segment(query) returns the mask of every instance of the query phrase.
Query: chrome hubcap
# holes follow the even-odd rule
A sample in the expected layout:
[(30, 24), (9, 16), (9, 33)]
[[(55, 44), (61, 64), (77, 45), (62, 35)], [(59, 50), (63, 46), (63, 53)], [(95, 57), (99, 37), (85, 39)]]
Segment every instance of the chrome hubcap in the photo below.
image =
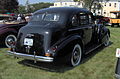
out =
[(14, 35), (8, 35), (5, 40), (5, 42), (6, 46), (10, 48), (11, 47), (11, 43), (12, 45), (15, 41), (16, 42), (17, 39), (16, 38)]
[(78, 52), (80, 52), (78, 48), (76, 48), (74, 52), (73, 59), (74, 63), (77, 63), (79, 59), (80, 55), (80, 53)]
[(9, 45), (13, 44), (14, 41), (15, 43), (15, 39), (13, 38), (8, 38), (7, 43)]
[(79, 64), (81, 60), (81, 48), (79, 44), (76, 44), (74, 47), (72, 54), (71, 61), (72, 65), (75, 66), (79, 65)]
[(109, 39), (109, 35), (107, 34), (104, 44), (106, 46), (108, 46), (110, 41)]

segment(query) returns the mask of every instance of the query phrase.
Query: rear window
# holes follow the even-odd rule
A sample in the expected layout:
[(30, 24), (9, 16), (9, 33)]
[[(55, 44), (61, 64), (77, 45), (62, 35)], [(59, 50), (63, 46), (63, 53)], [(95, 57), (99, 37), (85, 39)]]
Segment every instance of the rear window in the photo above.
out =
[(55, 13), (45, 13), (43, 14), (33, 15), (31, 19), (31, 21), (59, 21), (60, 15)]

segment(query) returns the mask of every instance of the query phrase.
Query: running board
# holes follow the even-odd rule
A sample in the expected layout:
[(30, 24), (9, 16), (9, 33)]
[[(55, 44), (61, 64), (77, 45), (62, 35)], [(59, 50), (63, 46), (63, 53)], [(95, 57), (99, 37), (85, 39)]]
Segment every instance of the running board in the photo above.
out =
[(99, 47), (103, 45), (104, 44), (99, 44), (101, 45), (94, 46), (96, 47), (92, 49), (85, 53), (86, 54), (87, 54), (93, 51)]

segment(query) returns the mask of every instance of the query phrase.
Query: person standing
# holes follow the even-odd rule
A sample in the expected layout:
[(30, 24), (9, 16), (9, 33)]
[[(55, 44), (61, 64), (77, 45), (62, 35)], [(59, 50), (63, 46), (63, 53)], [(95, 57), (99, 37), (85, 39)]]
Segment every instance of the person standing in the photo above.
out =
[(17, 21), (20, 22), (22, 21), (22, 18), (20, 14), (18, 14)]

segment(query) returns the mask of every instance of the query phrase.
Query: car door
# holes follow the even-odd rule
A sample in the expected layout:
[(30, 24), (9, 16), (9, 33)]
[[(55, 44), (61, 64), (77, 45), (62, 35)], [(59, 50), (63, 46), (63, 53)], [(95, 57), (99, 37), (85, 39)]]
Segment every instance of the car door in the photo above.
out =
[(92, 38), (93, 29), (92, 28), (93, 26), (91, 22), (92, 20), (90, 14), (80, 12), (79, 14), (80, 22), (81, 23), (79, 23), (81, 28), (83, 31), (82, 35), (80, 35), (84, 37), (82, 37), (83, 39), (83, 41), (85, 46), (91, 43), (92, 41), (91, 42)]
[(73, 15), (71, 19), (71, 25), (68, 30), (67, 35), (70, 35), (77, 34), (81, 36), (85, 46), (91, 42), (92, 36), (92, 26), (89, 22), (89, 15), (83, 12), (79, 12), (79, 13)]

